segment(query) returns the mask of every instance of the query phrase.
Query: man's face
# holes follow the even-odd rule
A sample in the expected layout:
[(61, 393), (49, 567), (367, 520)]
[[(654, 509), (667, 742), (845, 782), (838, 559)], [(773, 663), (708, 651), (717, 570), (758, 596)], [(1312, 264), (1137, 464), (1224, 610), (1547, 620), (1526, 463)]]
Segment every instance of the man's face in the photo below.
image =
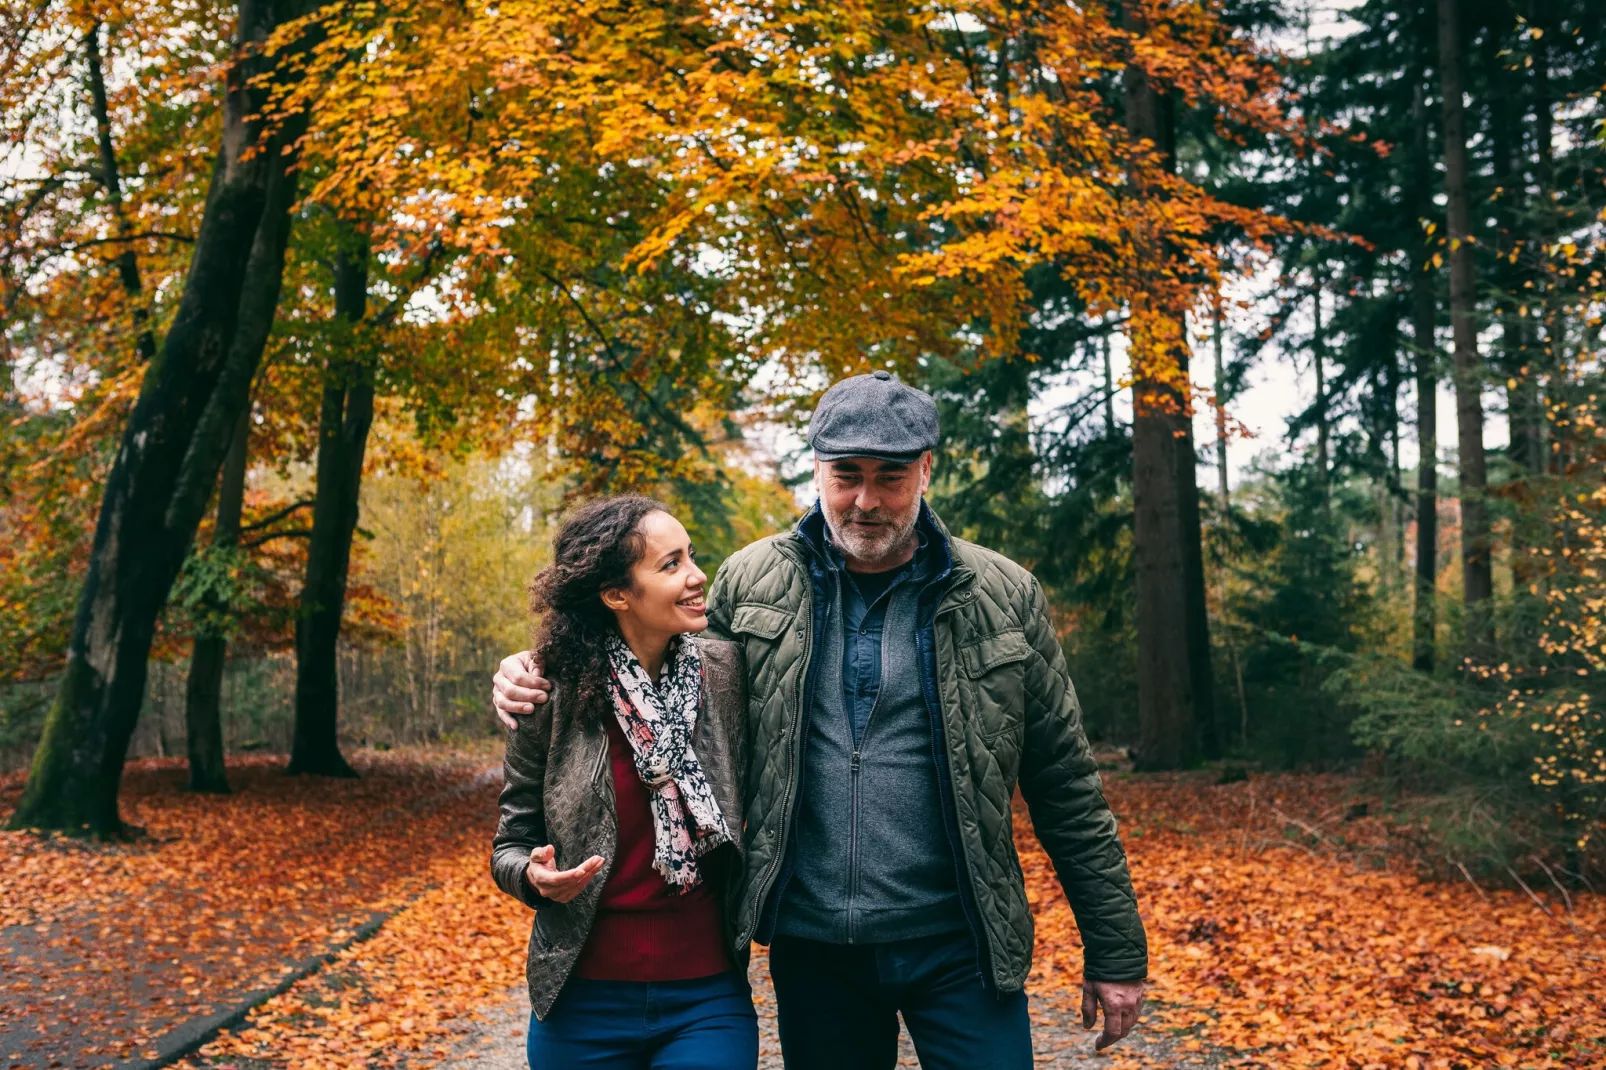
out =
[(815, 481), (826, 520), (835, 542), (853, 563), (869, 566), (872, 571), (879, 565), (897, 564), (912, 546), (922, 497), (930, 485), (931, 455), (928, 451), (912, 464), (861, 458), (815, 461)]

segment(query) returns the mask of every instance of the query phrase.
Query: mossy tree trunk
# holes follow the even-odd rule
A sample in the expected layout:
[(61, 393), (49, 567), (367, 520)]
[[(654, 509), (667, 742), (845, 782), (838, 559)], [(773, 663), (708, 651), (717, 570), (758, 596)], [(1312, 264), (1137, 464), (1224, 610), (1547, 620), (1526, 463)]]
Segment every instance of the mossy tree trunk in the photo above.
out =
[(253, 117), (261, 111), (267, 89), (258, 76), (269, 70), (260, 48), (276, 27), (300, 11), (262, 0), (240, 0), (235, 62), (228, 70), (224, 98), (222, 143), (176, 315), (161, 346), (149, 364), (105, 485), (86, 576), (81, 590), (64, 671), (11, 826), (76, 831), (108, 836), (126, 833), (118, 808), (119, 783), (145, 690), (148, 656), (157, 622), (211, 495), (257, 365), (277, 301), (294, 197), (293, 150), (305, 124), (292, 122), (269, 137), (261, 152), (247, 152), (268, 134)]
[[(229, 793), (221, 718), (221, 694), (228, 649), (225, 619), (231, 607), (212, 602), (203, 615), (204, 624), (196, 631), (186, 689), (186, 736), (190, 778), (189, 789), (197, 792)], [(231, 440), (220, 483), (213, 548), (226, 552), (235, 549), (239, 542), (248, 451), (249, 405), (242, 411)]]

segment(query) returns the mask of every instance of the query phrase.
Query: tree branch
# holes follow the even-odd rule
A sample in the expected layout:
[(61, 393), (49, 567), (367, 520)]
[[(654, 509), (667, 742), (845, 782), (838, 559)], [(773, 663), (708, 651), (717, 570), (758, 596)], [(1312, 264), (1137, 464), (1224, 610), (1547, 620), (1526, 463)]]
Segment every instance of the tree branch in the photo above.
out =
[(103, 24), (96, 20), (85, 37), (87, 76), (96, 128), (101, 183), (106, 192), (119, 238), (125, 242), (116, 260), (119, 277), (126, 294), (134, 304), (133, 316), (136, 333), (136, 347), (142, 359), (149, 362), (156, 354), (155, 340), (149, 324), (149, 313), (142, 298), (142, 283), (135, 251), (126, 241), (131, 229), (122, 200), (118, 167), (111, 129), (108, 103), (101, 59), (100, 40)]
[(303, 499), (283, 508), (268, 516), (243, 526), (239, 529), (242, 534), (263, 529), (287, 517), (301, 509), (309, 507), (316, 503), (311, 499)]
[(710, 454), (701, 434), (689, 426), (676, 414), (665, 409), (652, 394), (630, 376), (606, 332), (564, 282), (546, 270), (538, 267), (536, 272), (557, 287), (575, 308), (589, 330), (597, 337), (615, 370), (638, 394), (656, 415), (687, 438), (699, 452), (706, 456)]
[(270, 533), (259, 538), (242, 542), (241, 547), (248, 549), (255, 548), (277, 539), (286, 538), (311, 538), (312, 534), (311, 529), (293, 529), (285, 531)]

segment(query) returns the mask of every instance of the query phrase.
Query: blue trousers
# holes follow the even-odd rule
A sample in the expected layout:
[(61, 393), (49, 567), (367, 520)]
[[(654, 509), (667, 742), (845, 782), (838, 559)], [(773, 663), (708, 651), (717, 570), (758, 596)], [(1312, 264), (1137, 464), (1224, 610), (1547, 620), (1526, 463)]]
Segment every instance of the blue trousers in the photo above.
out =
[(898, 1015), (902, 1013), (923, 1070), (1032, 1070), (1033, 1060), (1026, 993), (998, 995), (983, 984), (971, 935), (967, 932), (879, 944), (833, 945), (779, 935), (770, 948), (770, 966), (776, 994), (780, 1038), (786, 1070), (892, 1070), (897, 1063)]
[(573, 1068), (605, 1068), (609, 1070), (755, 1070), (758, 1053), (756, 1018), (747, 979), (735, 971), (688, 981), (656, 982), (599, 981), (571, 977), (543, 1022), (531, 1016), (527, 1041), (527, 1056), (531, 1070), (569, 1070)]

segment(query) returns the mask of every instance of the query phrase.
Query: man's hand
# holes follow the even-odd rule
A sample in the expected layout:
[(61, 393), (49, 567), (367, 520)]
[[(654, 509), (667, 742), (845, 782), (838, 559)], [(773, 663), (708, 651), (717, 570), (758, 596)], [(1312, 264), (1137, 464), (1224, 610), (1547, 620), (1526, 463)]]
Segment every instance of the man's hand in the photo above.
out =
[(1095, 1044), (1095, 1051), (1101, 1051), (1123, 1039), (1135, 1025), (1141, 1012), (1143, 1001), (1143, 982), (1122, 982), (1084, 981), (1083, 989), (1082, 1015), (1084, 1028), (1090, 1029), (1095, 1027), (1099, 1005), (1103, 1006), (1105, 1025)]
[(555, 869), (555, 850), (550, 844), (533, 850), (525, 872), (526, 881), (542, 896), (560, 903), (567, 903), (579, 895), (603, 866), (603, 859), (599, 856), (592, 856), (574, 868), (567, 870)]
[(552, 685), (540, 675), (540, 666), (534, 662), (532, 652), (525, 651), (509, 656), (502, 661), (493, 680), (492, 702), (498, 717), (507, 729), (514, 730), (518, 727), (514, 715), (527, 715), (533, 712), (536, 704), (546, 702)]

